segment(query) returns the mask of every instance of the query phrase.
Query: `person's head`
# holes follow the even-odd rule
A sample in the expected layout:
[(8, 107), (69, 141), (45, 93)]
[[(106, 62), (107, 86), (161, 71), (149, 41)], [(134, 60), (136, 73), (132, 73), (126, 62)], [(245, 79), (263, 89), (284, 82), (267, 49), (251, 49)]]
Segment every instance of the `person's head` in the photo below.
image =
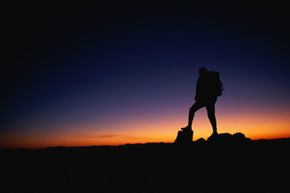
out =
[(208, 71), (206, 67), (200, 67), (199, 70), (199, 75), (201, 76), (205, 75)]

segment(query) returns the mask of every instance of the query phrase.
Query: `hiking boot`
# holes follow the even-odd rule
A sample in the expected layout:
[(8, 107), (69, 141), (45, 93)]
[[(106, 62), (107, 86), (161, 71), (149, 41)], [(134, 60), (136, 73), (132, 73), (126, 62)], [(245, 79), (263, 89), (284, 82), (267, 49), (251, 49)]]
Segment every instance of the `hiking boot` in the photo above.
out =
[(183, 131), (189, 131), (193, 129), (189, 126), (187, 126), (180, 129)]
[(218, 135), (218, 133), (217, 132), (213, 132), (209, 137), (208, 139), (213, 139), (217, 137)]

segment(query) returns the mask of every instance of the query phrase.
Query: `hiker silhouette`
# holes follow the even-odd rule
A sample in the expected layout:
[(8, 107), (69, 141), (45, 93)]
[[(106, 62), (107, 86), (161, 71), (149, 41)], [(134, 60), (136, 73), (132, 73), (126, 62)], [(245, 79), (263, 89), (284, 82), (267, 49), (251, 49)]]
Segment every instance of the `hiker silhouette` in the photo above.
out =
[(222, 95), (223, 87), (222, 88), (222, 83), (219, 77), (219, 72), (212, 71), (208, 71), (206, 67), (201, 67), (199, 70), (199, 77), (196, 84), (196, 88), (195, 103), (190, 107), (188, 117), (188, 124), (185, 128), (180, 128), (184, 131), (192, 131), (192, 124), (195, 112), (204, 107), (206, 107), (208, 117), (212, 127), (213, 132), (211, 136), (211, 137), (216, 136), (218, 135), (217, 128), (217, 123), (215, 115), (215, 104), (217, 100), (218, 97)]

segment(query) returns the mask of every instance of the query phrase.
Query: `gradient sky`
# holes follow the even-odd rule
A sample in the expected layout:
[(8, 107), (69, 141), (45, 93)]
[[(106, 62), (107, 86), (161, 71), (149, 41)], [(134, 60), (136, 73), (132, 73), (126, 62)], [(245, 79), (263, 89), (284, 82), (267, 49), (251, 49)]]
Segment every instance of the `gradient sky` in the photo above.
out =
[[(250, 1), (219, 1), (183, 2), (155, 1), (154, 3), (129, 1), (106, 1), (98, 3), (92, 1), (68, 2), (35, 1), (30, 3), (24, 2), (5, 5), (4, 40), (4, 59), (1, 65), (1, 108), (0, 147), (40, 147), (61, 145), (66, 146), (89, 145), (113, 145), (129, 143), (160, 142), (173, 142), (179, 129), (186, 125), (188, 109), (194, 101), (195, 87), (199, 66), (205, 66), (211, 70), (219, 71), (226, 91), (218, 100), (216, 110), (219, 132), (242, 132), (251, 139), (290, 137), (290, 92), (289, 88), (290, 76), (290, 15), (285, 1), (262, 2)], [(197, 112), (193, 125), (195, 131), (194, 140), (201, 137), (206, 138), (211, 134), (211, 127), (204, 109)]]

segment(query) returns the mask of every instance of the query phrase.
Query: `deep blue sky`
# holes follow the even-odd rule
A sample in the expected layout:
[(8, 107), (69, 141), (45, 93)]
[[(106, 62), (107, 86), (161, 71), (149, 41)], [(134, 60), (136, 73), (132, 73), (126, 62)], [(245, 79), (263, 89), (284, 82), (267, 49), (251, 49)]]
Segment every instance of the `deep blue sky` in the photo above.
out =
[(4, 25), (5, 33), (5, 49), (3, 66), (1, 72), (2, 85), (1, 104), (1, 127), (0, 134), (34, 132), (44, 126), (59, 127), (60, 125), (68, 129), (72, 125), (101, 125), (118, 120), (146, 116), (155, 112), (159, 115), (175, 108), (182, 108), (186, 112), (193, 99), (198, 67), (203, 66), (220, 72), (225, 86), (225, 106), (232, 112), (235, 107), (252, 106), (275, 108), (284, 112), (289, 106), (290, 93), (289, 89), (290, 75), (289, 55), (290, 35), (288, 4), (284, 1), (217, 1), (185, 2), (156, 1), (151, 3), (130, 1), (106, 1), (102, 3), (78, 1), (66, 2), (37, 1), (31, 2), (9, 3), (6, 8)]

